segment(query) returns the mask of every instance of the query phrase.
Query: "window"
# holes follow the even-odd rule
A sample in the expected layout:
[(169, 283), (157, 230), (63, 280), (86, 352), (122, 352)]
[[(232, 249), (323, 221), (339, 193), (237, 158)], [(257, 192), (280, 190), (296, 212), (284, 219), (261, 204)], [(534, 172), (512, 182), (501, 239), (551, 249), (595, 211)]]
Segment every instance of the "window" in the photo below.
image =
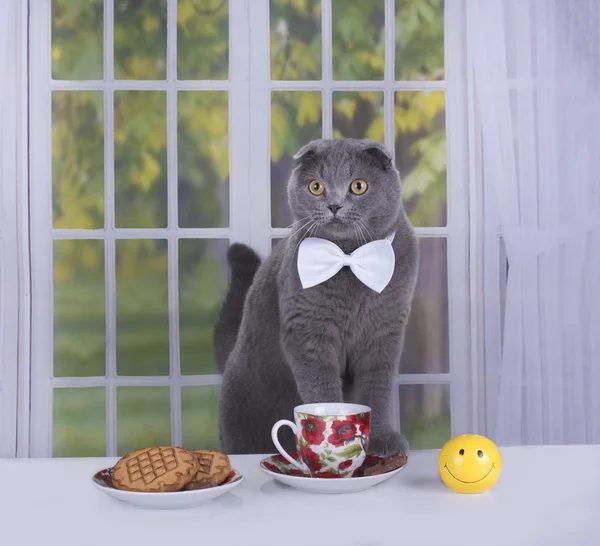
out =
[(212, 330), (227, 284), (226, 250), (231, 241), (245, 242), (266, 256), (291, 224), (284, 191), (293, 153), (305, 142), (316, 137), (371, 137), (393, 148), (402, 177), (405, 204), (421, 240), (421, 272), (393, 403), (395, 423), (409, 436), (413, 448), (439, 447), (449, 436), (472, 428), (474, 407), (469, 376), (468, 202), (466, 168), (465, 92), (459, 3), (445, 10), (443, 0), (206, 0), (94, 0), (82, 3), (65, 0), (49, 0), (31, 5), (30, 60), (31, 149), (30, 154), (32, 306), (31, 455), (119, 455), (142, 444), (169, 443), (217, 448), (217, 405), (220, 381), (212, 350)]

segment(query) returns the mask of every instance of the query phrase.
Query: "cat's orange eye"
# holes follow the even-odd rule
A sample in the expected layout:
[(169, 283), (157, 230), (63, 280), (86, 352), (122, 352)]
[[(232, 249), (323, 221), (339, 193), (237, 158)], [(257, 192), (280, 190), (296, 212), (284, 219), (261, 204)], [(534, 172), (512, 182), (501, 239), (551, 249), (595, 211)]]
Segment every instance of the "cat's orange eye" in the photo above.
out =
[(364, 180), (358, 179), (354, 181), (353, 181), (350, 187), (351, 192), (356, 195), (362, 195), (366, 192), (368, 188), (368, 185)]
[(309, 185), (309, 190), (313, 195), (318, 196), (324, 193), (325, 187), (323, 183), (321, 181), (317, 180), (312, 180)]

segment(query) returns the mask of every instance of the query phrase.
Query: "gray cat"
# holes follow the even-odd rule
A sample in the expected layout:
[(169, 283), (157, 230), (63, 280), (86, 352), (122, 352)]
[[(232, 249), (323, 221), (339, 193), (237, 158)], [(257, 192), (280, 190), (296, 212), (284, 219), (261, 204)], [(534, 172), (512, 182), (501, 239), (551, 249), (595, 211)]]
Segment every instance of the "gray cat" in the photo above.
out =
[[(338, 139), (312, 141), (297, 153), (288, 188), (289, 203), (299, 227), (278, 245), (262, 265), (257, 255), (245, 245), (234, 244), (228, 251), (232, 274), (231, 285), (215, 331), (215, 351), (223, 376), (219, 412), (221, 449), (230, 454), (276, 452), (270, 434), (272, 425), (281, 418), (293, 419), (293, 407), (302, 403), (343, 401), (366, 404), (372, 408), (370, 452), (384, 454), (408, 450), (407, 440), (390, 426), (390, 405), (394, 375), (397, 373), (418, 272), (418, 241), (403, 208), (399, 175), (386, 148), (372, 140)], [(297, 267), (298, 248), (302, 239), (311, 236), (330, 240), (348, 254), (367, 242), (394, 234), (393, 245), (396, 261), (393, 277), (381, 295), (367, 287), (346, 267), (324, 283), (307, 289), (302, 288)], [(285, 449), (295, 450), (293, 434), (285, 426), (280, 432), (280, 440)]]

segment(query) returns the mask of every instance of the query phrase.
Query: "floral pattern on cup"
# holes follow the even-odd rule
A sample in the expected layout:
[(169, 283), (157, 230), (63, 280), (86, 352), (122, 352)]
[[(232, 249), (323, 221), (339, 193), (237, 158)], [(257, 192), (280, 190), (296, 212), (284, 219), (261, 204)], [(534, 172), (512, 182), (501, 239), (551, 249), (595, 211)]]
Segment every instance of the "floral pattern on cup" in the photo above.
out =
[(306, 465), (314, 477), (329, 478), (345, 477), (351, 474), (362, 465), (367, 451), (370, 428), (370, 412), (358, 414), (337, 416), (321, 416), (297, 413), (295, 421), (301, 425), (301, 433), (298, 439), (297, 447), (300, 458)]
[[(272, 431), (272, 437), (284, 460), (288, 463), (295, 465), (299, 471), (320, 478), (341, 478), (350, 477), (364, 462), (369, 445), (371, 409), (360, 405), (319, 404), (313, 405), (297, 406), (294, 411), (294, 422), (283, 420), (275, 424)], [(286, 460), (286, 455), (277, 438), (277, 430), (284, 425), (291, 427), (296, 437), (296, 453), (287, 453), (293, 460)]]

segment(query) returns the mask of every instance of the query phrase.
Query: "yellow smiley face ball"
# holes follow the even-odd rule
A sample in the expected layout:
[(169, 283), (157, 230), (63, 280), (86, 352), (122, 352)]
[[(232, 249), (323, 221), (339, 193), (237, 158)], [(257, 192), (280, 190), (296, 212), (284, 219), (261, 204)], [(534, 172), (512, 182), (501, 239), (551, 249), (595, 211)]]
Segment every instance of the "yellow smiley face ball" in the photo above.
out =
[(459, 493), (481, 493), (487, 491), (498, 481), (502, 468), (502, 458), (496, 445), (488, 438), (473, 434), (468, 434), (455, 437), (448, 441), (440, 451), (438, 462), (438, 468), (442, 481), (451, 489)]

